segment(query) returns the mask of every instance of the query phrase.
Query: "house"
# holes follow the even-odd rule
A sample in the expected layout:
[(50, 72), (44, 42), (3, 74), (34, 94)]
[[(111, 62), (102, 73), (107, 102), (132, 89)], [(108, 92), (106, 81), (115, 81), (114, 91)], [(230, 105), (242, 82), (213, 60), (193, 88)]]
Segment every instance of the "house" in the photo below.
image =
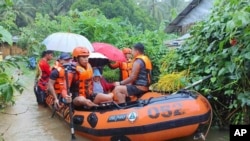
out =
[(4, 60), (2, 59), (9, 55), (23, 55), (27, 54), (27, 50), (24, 49), (19, 47), (17, 44), (17, 41), (20, 39), (16, 36), (13, 36), (12, 39), (13, 43), (14, 44), (10, 45), (6, 42), (0, 43), (0, 61)]
[(200, 21), (206, 18), (207, 18), (210, 13), (213, 6), (213, 1), (215, 0), (193, 0), (170, 24), (166, 27), (165, 31), (168, 33), (177, 33), (182, 35), (186, 33), (189, 27), (193, 25), (195, 22)]

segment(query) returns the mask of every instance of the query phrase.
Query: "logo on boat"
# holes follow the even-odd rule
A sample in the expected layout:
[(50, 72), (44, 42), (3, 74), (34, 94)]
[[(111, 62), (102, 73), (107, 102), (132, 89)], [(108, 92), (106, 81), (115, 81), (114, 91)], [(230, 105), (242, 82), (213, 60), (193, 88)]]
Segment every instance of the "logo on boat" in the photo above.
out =
[(127, 117), (130, 122), (134, 122), (138, 116), (136, 112), (132, 112), (127, 115), (128, 114), (122, 114), (109, 116), (108, 121), (108, 122), (112, 122), (125, 121)]
[(137, 117), (137, 113), (136, 112), (132, 112), (128, 115), (128, 119), (130, 122), (134, 122), (135, 121)]
[(113, 115), (108, 118), (108, 122), (113, 122), (120, 121), (124, 121), (126, 118), (126, 114), (121, 114), (119, 115)]

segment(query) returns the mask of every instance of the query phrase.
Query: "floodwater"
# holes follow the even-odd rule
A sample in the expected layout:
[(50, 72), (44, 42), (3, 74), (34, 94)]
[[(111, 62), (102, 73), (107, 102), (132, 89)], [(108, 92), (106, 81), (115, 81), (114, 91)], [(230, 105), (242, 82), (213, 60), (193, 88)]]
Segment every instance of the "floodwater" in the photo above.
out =
[[(36, 102), (35, 96), (33, 92), (33, 86), (34, 78), (29, 80), (23, 80), (26, 82), (27, 90), (26, 88), (22, 94), (16, 94), (16, 104), (6, 109), (0, 113), (0, 141), (71, 141), (71, 132), (68, 124), (61, 119), (57, 116), (54, 116), (54, 118), (51, 118), (51, 111), (48, 107), (46, 108), (42, 106), (38, 106)], [(82, 141), (88, 141), (85, 139), (77, 136), (77, 140)]]
[[(52, 113), (50, 109), (42, 106), (38, 106), (36, 102), (34, 93), (33, 92), (33, 81), (30, 77), (22, 80), (26, 83), (27, 87), (22, 94), (16, 94), (16, 104), (8, 108), (4, 111), (0, 112), (0, 141), (71, 141), (71, 134), (69, 125), (67, 124), (61, 119), (57, 116), (51, 118)], [(206, 141), (229, 141), (229, 131), (220, 131), (215, 129), (211, 129), (208, 134)], [(184, 138), (173, 140), (176, 141), (193, 141), (193, 137)], [(76, 134), (77, 141), (86, 141), (88, 140)]]
[[(206, 138), (205, 137), (205, 141), (228, 141), (230, 140), (229, 135), (229, 131), (222, 130), (216, 129), (210, 129)], [(186, 137), (178, 139), (172, 140), (170, 141), (197, 141), (195, 140), (194, 140), (193, 136), (189, 136), (191, 137)], [(198, 139), (200, 140), (196, 140), (198, 141), (202, 141), (202, 139)]]

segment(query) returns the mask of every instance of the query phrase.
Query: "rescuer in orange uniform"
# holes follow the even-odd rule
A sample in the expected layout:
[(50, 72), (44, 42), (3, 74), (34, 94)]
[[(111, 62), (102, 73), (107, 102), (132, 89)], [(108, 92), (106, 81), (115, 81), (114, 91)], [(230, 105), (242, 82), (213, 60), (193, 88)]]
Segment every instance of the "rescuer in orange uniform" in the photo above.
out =
[(70, 103), (72, 99), (71, 100), (71, 96), (69, 96), (67, 92), (65, 72), (65, 66), (66, 68), (68, 64), (69, 66), (72, 58), (69, 53), (62, 53), (57, 61), (58, 61), (58, 64), (55, 64), (49, 78), (48, 87), (50, 94), (52, 94), (54, 98), (54, 104), (55, 108), (61, 107), (60, 106), (59, 101), (62, 102)]
[(109, 64), (109, 66), (112, 70), (113, 69), (119, 68), (120, 70), (120, 81), (124, 80), (130, 76), (132, 68), (132, 52), (130, 48), (124, 48), (122, 51), (126, 58), (126, 62), (118, 62), (118, 61), (114, 63)]
[(76, 47), (73, 51), (73, 56), (76, 63), (76, 71), (74, 79), (74, 81), (68, 81), (73, 84), (71, 84), (72, 89), (71, 90), (75, 98), (73, 100), (73, 104), (77, 106), (86, 106), (90, 107), (95, 106), (99, 106), (96, 104), (100, 104), (102, 102), (112, 101), (113, 100), (113, 96), (112, 94), (94, 93), (93, 92), (93, 71), (91, 66), (88, 62), (88, 60), (89, 54), (90, 54), (88, 49), (84, 47)]

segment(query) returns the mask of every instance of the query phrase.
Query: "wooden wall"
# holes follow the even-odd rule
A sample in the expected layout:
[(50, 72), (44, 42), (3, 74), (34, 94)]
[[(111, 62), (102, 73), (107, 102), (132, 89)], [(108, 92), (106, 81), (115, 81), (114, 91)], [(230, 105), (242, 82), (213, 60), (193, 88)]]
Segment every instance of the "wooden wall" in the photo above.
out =
[(26, 51), (19, 47), (15, 44), (15, 43), (11, 46), (7, 44), (0, 44), (0, 51), (2, 54), (3, 58), (9, 55), (26, 55), (27, 51)]

